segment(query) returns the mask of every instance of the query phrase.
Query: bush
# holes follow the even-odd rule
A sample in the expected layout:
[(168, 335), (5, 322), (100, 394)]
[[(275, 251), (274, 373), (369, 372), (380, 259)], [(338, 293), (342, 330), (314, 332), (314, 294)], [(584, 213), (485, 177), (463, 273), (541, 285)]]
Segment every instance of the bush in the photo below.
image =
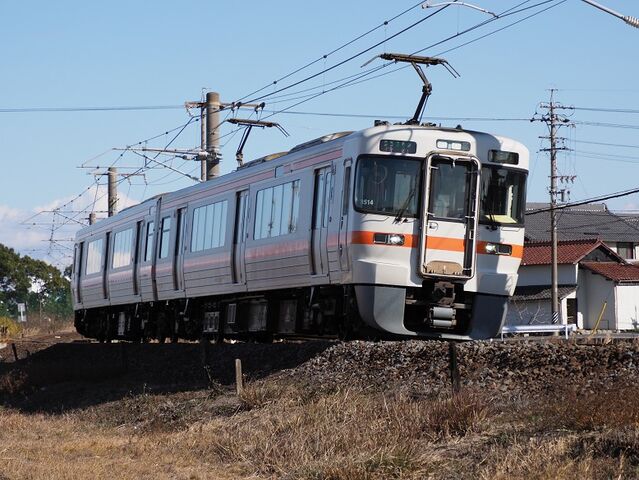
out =
[(0, 338), (8, 337), (12, 337), (18, 335), (22, 331), (22, 327), (19, 323), (12, 319), (8, 317), (0, 317)]

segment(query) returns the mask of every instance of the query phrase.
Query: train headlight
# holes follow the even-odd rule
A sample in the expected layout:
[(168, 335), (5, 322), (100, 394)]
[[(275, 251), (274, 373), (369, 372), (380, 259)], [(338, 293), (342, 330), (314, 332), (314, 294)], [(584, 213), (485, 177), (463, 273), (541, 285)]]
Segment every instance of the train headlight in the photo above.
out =
[(405, 236), (403, 234), (385, 233), (374, 233), (373, 238), (373, 243), (378, 244), (383, 244), (387, 245), (400, 246), (404, 245), (405, 240)]
[(398, 234), (390, 234), (388, 237), (387, 243), (390, 245), (394, 245), (399, 246), (403, 245), (405, 241), (405, 239), (404, 235)]
[(485, 243), (484, 247), (484, 251), (486, 254), (503, 255), (510, 256), (512, 253), (512, 247), (511, 245), (495, 243)]
[(497, 245), (492, 243), (487, 243), (484, 248), (485, 252), (485, 253), (492, 254), (496, 254), (497, 252)]

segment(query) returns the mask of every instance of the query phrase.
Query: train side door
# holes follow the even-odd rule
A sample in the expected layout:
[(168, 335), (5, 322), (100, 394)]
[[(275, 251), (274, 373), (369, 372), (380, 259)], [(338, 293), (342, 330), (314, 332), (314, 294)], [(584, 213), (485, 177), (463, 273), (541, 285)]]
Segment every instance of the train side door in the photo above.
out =
[(102, 280), (103, 298), (108, 301), (109, 298), (109, 292), (108, 273), (112, 255), (111, 252), (111, 232), (106, 232), (106, 236), (105, 240), (102, 270)]
[(343, 271), (349, 271), (348, 246), (348, 221), (350, 206), (350, 200), (351, 196), (350, 189), (352, 161), (349, 159), (344, 162), (344, 174), (342, 190), (342, 201), (340, 218), (338, 248), (339, 253), (340, 269)]
[(81, 285), (81, 278), (83, 258), (84, 242), (82, 242), (75, 245), (74, 256), (74, 268), (73, 291), (76, 304), (82, 304)]
[(332, 168), (328, 166), (315, 171), (314, 190), (314, 197), (312, 223), (311, 238), (311, 266), (313, 275), (328, 275), (329, 271), (327, 245), (328, 227), (329, 219), (330, 199), (332, 188)]
[(173, 281), (174, 290), (178, 291), (184, 289), (183, 261), (184, 255), (185, 229), (186, 211), (188, 210), (185, 207), (177, 209), (176, 215), (176, 223), (174, 249), (172, 265)]
[(478, 178), (478, 162), (472, 158), (453, 158), (436, 155), (429, 158), (427, 171), (428, 189), (427, 211), (424, 217), (421, 262), (421, 273), (426, 276), (430, 275), (454, 278), (469, 278), (473, 276), (474, 260)]
[(245, 255), (247, 232), (246, 233), (248, 213), (248, 198), (249, 200), (248, 189), (237, 193), (236, 200), (235, 225), (232, 256), (232, 266), (233, 282), (239, 284), (246, 284), (245, 259)]
[(134, 247), (133, 256), (133, 292), (134, 296), (139, 296), (140, 294), (139, 268), (141, 255), (140, 256), (141, 246), (141, 236), (143, 232), (143, 222), (139, 220), (136, 224), (135, 233)]
[(145, 217), (142, 230), (140, 236), (139, 245), (140, 257), (137, 265), (139, 290), (142, 301), (153, 301), (157, 298), (154, 295), (154, 283), (153, 278), (155, 223), (155, 213)]

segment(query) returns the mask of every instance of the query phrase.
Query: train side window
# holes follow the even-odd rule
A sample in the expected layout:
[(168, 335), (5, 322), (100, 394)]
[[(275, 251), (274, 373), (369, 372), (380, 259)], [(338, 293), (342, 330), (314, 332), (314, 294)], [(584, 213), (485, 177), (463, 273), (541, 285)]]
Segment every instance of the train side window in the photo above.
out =
[(103, 258), (103, 239), (100, 238), (91, 242), (88, 244), (87, 255), (86, 269), (85, 273), (88, 275), (100, 272), (102, 270)]
[(191, 239), (191, 251), (195, 252), (224, 246), (226, 234), (228, 200), (218, 202), (193, 209), (193, 223)]
[(326, 173), (325, 178), (324, 204), (323, 217), (323, 226), (326, 227), (328, 226), (329, 220), (330, 200), (332, 196), (332, 183), (333, 177), (332, 173), (329, 169)]
[(345, 168), (344, 179), (343, 191), (342, 208), (342, 216), (347, 215), (349, 210), (350, 188), (351, 165)]
[(322, 213), (324, 210), (325, 186), (325, 173), (324, 169), (317, 171), (315, 178), (315, 209), (313, 217), (313, 228), (316, 229), (320, 228), (322, 225), (322, 220), (323, 216)]
[(147, 262), (151, 260), (152, 258), (153, 239), (154, 233), (154, 223), (155, 222), (151, 221), (147, 223), (145, 239), (144, 256), (144, 261)]
[(257, 191), (254, 236), (256, 240), (275, 237), (296, 232), (299, 214), (299, 180), (294, 181)]
[(162, 259), (168, 257), (169, 253), (170, 234), (171, 228), (171, 217), (166, 217), (162, 218), (161, 223), (160, 237), (159, 239), (160, 245), (159, 254), (158, 258)]
[(292, 183), (291, 187), (292, 199), (292, 205), (288, 233), (292, 233), (296, 231), (298, 222), (299, 214), (299, 200), (300, 184), (299, 180)]
[(131, 264), (132, 254), (133, 229), (129, 229), (115, 233), (112, 262), (112, 268), (118, 268), (127, 266)]

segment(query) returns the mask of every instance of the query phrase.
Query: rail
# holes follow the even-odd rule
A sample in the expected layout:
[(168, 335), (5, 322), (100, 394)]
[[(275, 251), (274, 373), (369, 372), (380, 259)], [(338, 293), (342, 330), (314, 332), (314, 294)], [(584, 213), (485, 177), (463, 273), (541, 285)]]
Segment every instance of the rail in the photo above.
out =
[(505, 334), (530, 333), (564, 333), (566, 339), (568, 340), (569, 334), (577, 330), (576, 324), (537, 324), (533, 325), (504, 325), (501, 330), (500, 334), (502, 341)]

